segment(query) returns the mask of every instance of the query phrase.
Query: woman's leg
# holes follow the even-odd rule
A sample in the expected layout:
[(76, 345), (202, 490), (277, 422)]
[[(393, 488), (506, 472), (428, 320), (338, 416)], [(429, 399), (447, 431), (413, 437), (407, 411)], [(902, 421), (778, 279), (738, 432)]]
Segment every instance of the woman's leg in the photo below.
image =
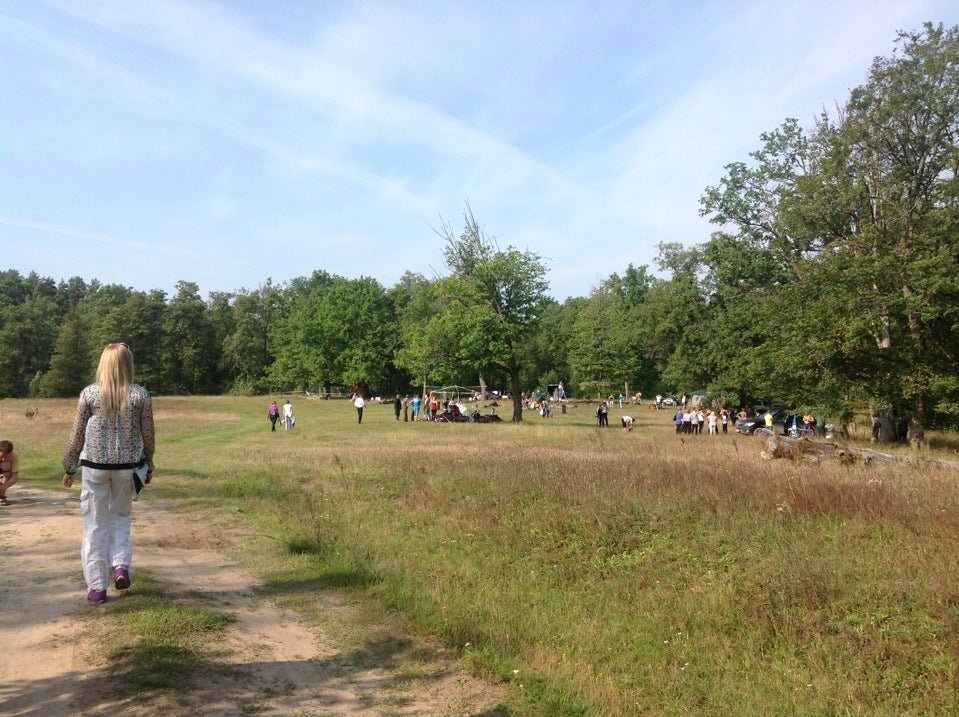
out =
[(81, 558), (84, 577), (89, 591), (106, 591), (109, 580), (110, 541), (112, 526), (110, 504), (111, 499), (110, 472), (83, 466), (80, 499), (84, 530), (81, 546)]
[(132, 513), (132, 476), (129, 470), (111, 471), (110, 487), (111, 495), (110, 508), (111, 528), (110, 533), (109, 558), (110, 568), (124, 567), (129, 569), (132, 561), (132, 547), (130, 537)]

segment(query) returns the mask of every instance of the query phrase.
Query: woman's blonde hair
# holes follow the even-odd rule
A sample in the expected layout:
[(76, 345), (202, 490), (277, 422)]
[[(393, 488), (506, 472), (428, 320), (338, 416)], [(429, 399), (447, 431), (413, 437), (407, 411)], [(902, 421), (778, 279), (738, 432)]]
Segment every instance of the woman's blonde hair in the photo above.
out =
[(111, 343), (106, 346), (101, 354), (96, 374), (96, 382), (99, 386), (101, 404), (107, 415), (112, 418), (118, 415), (127, 408), (129, 400), (129, 387), (134, 379), (134, 365), (132, 353), (125, 343)]

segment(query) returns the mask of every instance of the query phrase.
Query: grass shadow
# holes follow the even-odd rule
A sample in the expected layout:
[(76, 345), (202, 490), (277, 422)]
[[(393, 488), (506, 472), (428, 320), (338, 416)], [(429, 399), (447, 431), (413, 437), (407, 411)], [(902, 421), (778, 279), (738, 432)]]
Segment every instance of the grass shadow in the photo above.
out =
[(310, 577), (297, 579), (278, 579), (268, 580), (257, 588), (257, 592), (264, 596), (285, 596), (293, 594), (310, 593), (326, 589), (360, 589), (369, 587), (377, 582), (377, 578), (370, 572), (358, 569), (356, 570), (339, 570), (319, 571)]

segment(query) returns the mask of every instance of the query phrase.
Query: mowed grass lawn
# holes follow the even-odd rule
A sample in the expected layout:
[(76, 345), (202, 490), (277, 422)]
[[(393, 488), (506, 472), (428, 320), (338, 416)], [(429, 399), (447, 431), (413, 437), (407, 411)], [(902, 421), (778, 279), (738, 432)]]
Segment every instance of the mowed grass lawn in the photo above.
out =
[[(184, 498), (183, 510), (217, 513), (249, 525), (246, 549), (273, 596), (306, 612), (319, 589), (341, 590), (364, 604), (388, 610), (410, 628), (438, 635), (480, 674), (511, 684), (517, 715), (934, 715), (959, 713), (959, 474), (933, 468), (814, 465), (760, 459), (761, 440), (737, 436), (676, 436), (668, 413), (628, 407), (639, 425), (626, 435), (614, 408), (608, 429), (595, 428), (592, 406), (584, 404), (547, 421), (531, 411), (522, 425), (397, 423), (390, 405), (368, 404), (362, 426), (349, 402), (293, 399), (298, 424), (293, 432), (270, 433), (266, 398), (157, 398), (155, 402), (159, 439), (156, 482), (144, 499)], [(0, 401), (0, 432), (19, 447), (24, 485), (56, 486), (74, 401)], [(945, 454), (956, 449), (946, 438), (938, 440)]]

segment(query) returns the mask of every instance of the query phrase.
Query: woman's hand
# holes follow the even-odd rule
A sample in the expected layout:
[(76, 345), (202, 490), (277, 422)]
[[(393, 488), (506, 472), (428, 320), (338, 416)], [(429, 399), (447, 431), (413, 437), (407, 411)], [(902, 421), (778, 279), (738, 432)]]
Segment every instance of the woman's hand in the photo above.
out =
[(64, 473), (62, 480), (63, 485), (68, 488), (72, 487), (74, 481), (75, 475)]

